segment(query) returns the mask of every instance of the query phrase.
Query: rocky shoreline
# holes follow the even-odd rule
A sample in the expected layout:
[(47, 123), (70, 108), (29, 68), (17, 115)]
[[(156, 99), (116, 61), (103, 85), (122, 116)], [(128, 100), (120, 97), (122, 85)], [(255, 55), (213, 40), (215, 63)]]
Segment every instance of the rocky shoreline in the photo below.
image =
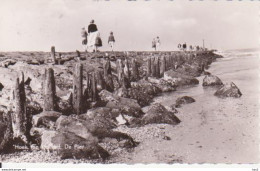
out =
[[(3, 153), (0, 157), (1, 162), (27, 162), (76, 163), (113, 163), (118, 156), (129, 156), (135, 147), (142, 143), (143, 139), (152, 139), (157, 136), (166, 141), (170, 139), (163, 130), (169, 126), (174, 126), (182, 121), (174, 115), (178, 111), (174, 108), (194, 101), (188, 97), (181, 98), (169, 110), (160, 104), (155, 104), (149, 107), (148, 111), (143, 112), (142, 107), (149, 105), (156, 96), (163, 92), (175, 91), (177, 87), (189, 86), (198, 84), (197, 76), (206, 75), (203, 81), (203, 86), (221, 86), (215, 95), (221, 97), (241, 97), (241, 93), (234, 83), (223, 85), (222, 81), (217, 77), (205, 71), (211, 63), (222, 56), (214, 54), (211, 50), (201, 52), (100, 52), (95, 54), (89, 53), (57, 53), (52, 54), (43, 52), (4, 52), (0, 54), (0, 108), (1, 120), (0, 124), (2, 132), (0, 136), (0, 148)], [(17, 83), (18, 87), (24, 86), (25, 102), (25, 131), (21, 133), (21, 128), (16, 126), (14, 121), (20, 114), (14, 103), (18, 99), (15, 95), (15, 82), (19, 76), (21, 81)], [(58, 56), (58, 58), (48, 58), (51, 56)], [(32, 151), (28, 151), (29, 145)], [(24, 149), (18, 151), (18, 147)], [(182, 162), (178, 160), (174, 162)]]

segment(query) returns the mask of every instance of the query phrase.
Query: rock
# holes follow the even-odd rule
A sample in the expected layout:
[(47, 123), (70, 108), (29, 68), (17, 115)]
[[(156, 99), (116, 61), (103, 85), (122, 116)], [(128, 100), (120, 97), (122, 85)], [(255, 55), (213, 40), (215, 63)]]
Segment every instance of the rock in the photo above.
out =
[(39, 65), (44, 63), (44, 61), (42, 61), (34, 59), (30, 59), (26, 61), (28, 63), (26, 64), (35, 65)]
[(160, 104), (156, 103), (157, 104), (153, 104), (143, 117), (140, 119), (132, 119), (134, 120), (130, 121), (130, 125), (137, 126), (141, 126), (149, 124), (153, 124), (153, 123), (157, 124), (161, 124), (163, 123), (168, 124), (175, 125), (181, 122), (180, 121), (176, 116), (175, 116), (173, 112), (168, 111), (165, 107)]
[(176, 113), (178, 113), (178, 111), (175, 107), (175, 103), (174, 105), (171, 105), (169, 110), (175, 114)]
[(41, 113), (43, 110), (41, 106), (38, 102), (34, 101), (27, 101), (26, 104), (26, 109), (28, 113), (29, 111), (30, 115), (35, 115)]
[(0, 66), (3, 67), (7, 68), (9, 65), (14, 65), (16, 62), (16, 60), (12, 59), (7, 59), (5, 60), (1, 62), (0, 61)]
[(9, 152), (13, 149), (13, 135), (11, 119), (10, 113), (6, 115), (6, 117), (2, 115), (4, 113), (1, 113), (0, 124), (0, 153), (4, 153)]
[(74, 158), (78, 159), (85, 158), (89, 158), (93, 159), (100, 158), (106, 159), (109, 155), (110, 154), (96, 143), (98, 142), (92, 139), (86, 139), (75, 134), (70, 132), (63, 132), (46, 130), (42, 132), (41, 141), (41, 149), (46, 150), (53, 150), (58, 152), (58, 155), (62, 158), (60, 159)]
[[(106, 118), (113, 119), (115, 120), (120, 114), (120, 110), (118, 109), (109, 108), (105, 107), (97, 107), (99, 108), (89, 109), (86, 114), (86, 115), (90, 117), (91, 118), (93, 118), (97, 116)], [(80, 117), (84, 116), (84, 114), (78, 116), (80, 116)]]
[(116, 117), (112, 117), (100, 112), (101, 113), (95, 113), (98, 115), (91, 115), (87, 113), (88, 114), (82, 114), (78, 116), (78, 119), (86, 121), (90, 125), (89, 129), (93, 130), (92, 129), (93, 126), (93, 129), (100, 128), (109, 129), (107, 130), (112, 129), (117, 127), (116, 121)]
[(110, 122), (110, 120), (103, 117), (98, 116), (93, 118), (91, 118), (86, 114), (82, 114), (80, 115), (75, 117), (71, 116), (67, 117), (68, 116), (61, 116), (56, 122), (56, 129), (62, 132), (64, 132), (68, 131), (73, 133), (81, 137), (88, 139), (92, 139), (96, 141), (102, 140), (105, 138), (115, 138), (118, 140), (125, 139), (132, 143), (133, 147), (136, 145), (133, 139), (129, 135), (119, 132), (113, 131), (111, 130), (117, 126)]
[(191, 98), (193, 97), (186, 96), (182, 96), (184, 97), (179, 97), (176, 101), (175, 107), (179, 107), (184, 104), (187, 104), (195, 102), (195, 99)]
[(159, 88), (161, 92), (166, 92), (175, 91), (176, 89), (176, 85), (172, 84), (172, 83), (167, 81), (163, 79), (156, 79), (152, 77), (148, 77), (148, 81), (154, 84), (155, 84), (155, 86)]
[(161, 93), (161, 90), (156, 86), (152, 83), (143, 79), (141, 80), (140, 80), (137, 82), (131, 82), (131, 86), (132, 88), (136, 88), (140, 90), (141, 91), (142, 91), (146, 94), (152, 95), (155, 96), (160, 93)]
[(57, 120), (56, 125), (56, 130), (60, 131), (61, 132), (71, 132), (78, 136), (82, 137), (86, 139), (91, 139), (92, 141), (96, 141), (97, 144), (98, 140), (98, 139), (92, 135), (91, 131), (95, 129), (99, 126), (101, 127), (104, 125), (93, 125), (96, 123), (88, 122), (85, 120), (79, 119), (75, 117), (71, 116), (62, 116)]
[(111, 93), (105, 90), (102, 90), (99, 94), (102, 101), (103, 101), (107, 102), (106, 107), (116, 109), (120, 109), (120, 111), (124, 114), (136, 117), (138, 117), (142, 115), (142, 111), (140, 106), (137, 102), (136, 100), (128, 98), (121, 97)]
[(73, 113), (72, 98), (72, 94), (70, 91), (70, 93), (64, 96), (60, 97), (56, 97), (57, 99), (57, 101), (58, 111), (65, 115), (69, 115), (69, 114)]
[(187, 75), (189, 75), (195, 77), (201, 76), (200, 75), (202, 72), (201, 68), (197, 65), (193, 64), (194, 65), (184, 64), (182, 65), (174, 71)]
[(176, 71), (171, 70), (164, 72), (164, 79), (168, 81), (173, 81), (177, 86), (184, 85), (192, 85), (199, 84), (199, 81), (195, 78), (191, 76), (176, 72)]
[(53, 128), (57, 119), (62, 115), (61, 113), (53, 111), (45, 111), (41, 113), (33, 116), (32, 121), (34, 126), (38, 127)]
[(223, 85), (222, 81), (216, 76), (212, 75), (206, 75), (203, 80), (203, 84), (201, 85), (206, 86), (212, 86), (219, 85)]
[(233, 97), (237, 98), (242, 96), (242, 94), (237, 86), (232, 82), (231, 83), (227, 83), (224, 85), (214, 93), (215, 96), (222, 97)]
[(127, 88), (129, 89), (124, 88), (120, 88), (113, 93), (121, 97), (129, 98), (137, 100), (137, 103), (141, 106), (145, 106), (151, 103), (153, 98), (154, 98), (154, 96), (150, 94), (147, 93), (147, 91), (143, 91), (142, 92), (143, 88), (139, 89), (141, 87), (135, 87), (131, 88)]
[(27, 79), (30, 78), (30, 84), (29, 84), (33, 91), (37, 92), (41, 92), (42, 88), (42, 76), (44, 72), (44, 67), (40, 67), (39, 65), (30, 65), (24, 62), (20, 62), (20, 61), (16, 63), (16, 64), (9, 67), (7, 68), (9, 68), (16, 71), (18, 73), (23, 72), (25, 77), (25, 80), (29, 80)]
[(77, 117), (84, 120), (92, 119), (96, 119), (103, 120), (107, 126), (108, 129), (116, 128), (118, 126), (124, 124), (128, 125), (129, 116), (122, 115), (119, 109), (115, 109), (104, 107), (100, 107), (93, 109), (89, 109), (86, 114), (82, 114)]
[(4, 87), (4, 89), (2, 91), (5, 89), (10, 89), (8, 90), (12, 89), (13, 84), (14, 86), (15, 78), (17, 78), (19, 76), (18, 72), (15, 71), (8, 68), (4, 68), (0, 67), (0, 73), (1, 83)]

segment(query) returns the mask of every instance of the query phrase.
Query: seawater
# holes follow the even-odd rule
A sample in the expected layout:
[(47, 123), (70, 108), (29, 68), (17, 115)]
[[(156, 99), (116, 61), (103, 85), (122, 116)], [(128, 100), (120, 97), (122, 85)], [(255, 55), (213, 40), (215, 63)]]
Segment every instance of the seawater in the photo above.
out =
[[(232, 51), (227, 51), (222, 53), (224, 58), (220, 58), (211, 64), (207, 71), (217, 76), (225, 83), (231, 82), (235, 83), (242, 93), (241, 98), (227, 98), (223, 99), (213, 96), (218, 87), (203, 87), (202, 84), (204, 76), (198, 77), (200, 84), (195, 86), (178, 88), (175, 92), (165, 93), (161, 96), (155, 98), (153, 103), (160, 103), (168, 108), (173, 105), (178, 97), (185, 96), (192, 96), (196, 101), (195, 103), (184, 105), (176, 110), (180, 111), (176, 115), (182, 122), (172, 130), (170, 134), (175, 137), (181, 137), (182, 135), (186, 138), (177, 138), (173, 144), (183, 146), (181, 150), (175, 149), (176, 154), (182, 155), (184, 151), (189, 155), (183, 157), (183, 162), (200, 163), (260, 163), (259, 150), (259, 101), (259, 51), (255, 50), (236, 50)], [(193, 144), (200, 141), (199, 149), (187, 143)]]

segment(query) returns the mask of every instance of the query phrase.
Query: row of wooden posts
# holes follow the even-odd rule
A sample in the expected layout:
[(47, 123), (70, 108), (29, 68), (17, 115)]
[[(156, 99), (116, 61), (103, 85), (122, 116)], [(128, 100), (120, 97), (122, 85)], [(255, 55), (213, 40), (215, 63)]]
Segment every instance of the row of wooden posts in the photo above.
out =
[[(76, 114), (80, 114), (84, 112), (84, 106), (86, 95), (93, 101), (98, 101), (98, 89), (100, 90), (105, 89), (109, 91), (114, 91), (114, 86), (113, 79), (115, 78), (112, 74), (112, 69), (109, 59), (104, 61), (103, 67), (103, 71), (99, 70), (88, 74), (87, 79), (87, 87), (83, 92), (83, 66), (80, 62), (75, 65), (73, 77), (73, 84), (72, 103), (73, 109)], [(29, 138), (26, 138), (29, 133), (27, 128), (31, 121), (30, 118), (31, 118), (26, 111), (26, 97), (24, 83), (24, 76), (22, 72), (22, 77), (21, 81), (17, 77), (13, 96), (14, 94), (14, 111), (12, 114), (12, 120), (14, 132), (14, 137), (22, 137), (26, 140)], [(131, 81), (138, 81), (141, 77), (140, 78), (139, 65), (134, 57), (131, 62), (131, 72), (130, 69), (130, 64), (127, 58), (123, 61), (122, 59), (117, 59), (116, 64), (116, 72), (118, 82), (120, 87), (127, 88), (131, 88)], [(53, 68), (44, 69), (45, 71), (43, 82), (43, 94), (44, 98), (43, 111), (53, 111), (57, 110), (56, 97), (56, 88), (55, 81), (54, 72)], [(148, 77), (150, 76), (159, 78), (163, 76), (164, 72), (168, 70), (176, 67), (175, 56), (170, 56), (166, 58), (164, 55), (160, 57), (147, 57), (147, 70), (145, 76)], [(52, 48), (51, 56), (55, 59), (55, 48)]]

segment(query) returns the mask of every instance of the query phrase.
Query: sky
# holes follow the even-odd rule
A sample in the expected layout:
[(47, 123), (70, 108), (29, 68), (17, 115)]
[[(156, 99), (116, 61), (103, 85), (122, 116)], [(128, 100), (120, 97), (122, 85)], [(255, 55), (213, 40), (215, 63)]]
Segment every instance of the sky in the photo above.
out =
[(202, 40), (204, 39), (206, 47), (221, 50), (248, 48), (254, 48), (259, 47), (259, 2), (246, 0), (241, 1), (213, 0), (206, 0), (202, 1), (196, 0), (139, 0), (135, 1), (119, 0), (111, 0), (107, 1), (103, 0), (0, 0), (0, 51), (50, 51), (51, 46), (55, 46), (57, 51), (68, 51), (83, 50), (81, 32), (81, 27), (87, 27), (91, 19), (94, 19), (100, 33), (103, 44), (100, 50), (109, 50), (107, 42), (110, 31), (114, 32), (116, 42), (114, 50), (125, 51), (133, 50), (140, 51), (152, 50), (151, 43), (153, 38), (159, 36), (161, 41), (161, 50), (177, 50), (177, 44), (186, 42), (189, 45), (198, 45), (202, 46)]

